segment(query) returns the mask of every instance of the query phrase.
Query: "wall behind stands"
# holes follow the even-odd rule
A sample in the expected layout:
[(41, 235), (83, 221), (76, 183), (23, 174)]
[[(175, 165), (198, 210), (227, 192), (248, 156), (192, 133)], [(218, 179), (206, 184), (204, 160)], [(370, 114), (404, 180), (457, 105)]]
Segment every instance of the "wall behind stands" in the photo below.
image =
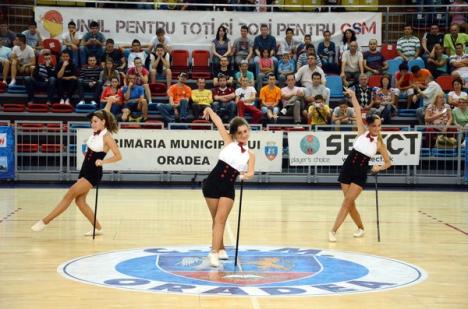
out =
[(222, 24), (227, 27), (231, 40), (240, 36), (240, 26), (248, 25), (251, 36), (259, 34), (260, 24), (265, 23), (269, 25), (272, 35), (278, 38), (284, 38), (287, 27), (294, 28), (296, 37), (301, 38), (306, 34), (311, 34), (315, 44), (322, 40), (323, 31), (327, 29), (332, 32), (332, 39), (337, 43), (342, 37), (342, 32), (348, 28), (352, 28), (356, 32), (359, 45), (366, 46), (371, 38), (376, 38), (380, 45), (382, 41), (382, 13), (373, 12), (333, 13), (323, 13), (235, 12), (226, 12), (220, 11), (210, 12), (186, 11), (133, 10), (129, 11), (116, 9), (79, 8), (51, 7), (35, 7), (35, 16), (39, 31), (44, 38), (58, 38), (66, 30), (68, 22), (74, 20), (80, 33), (87, 33), (89, 21), (95, 20), (100, 23), (102, 31), (107, 38), (113, 38), (117, 43), (129, 44), (134, 39), (139, 39), (143, 44), (147, 44), (155, 35), (156, 29), (162, 27), (172, 39), (172, 45), (180, 47), (184, 45), (188, 49), (207, 47), (215, 37), (217, 28)]

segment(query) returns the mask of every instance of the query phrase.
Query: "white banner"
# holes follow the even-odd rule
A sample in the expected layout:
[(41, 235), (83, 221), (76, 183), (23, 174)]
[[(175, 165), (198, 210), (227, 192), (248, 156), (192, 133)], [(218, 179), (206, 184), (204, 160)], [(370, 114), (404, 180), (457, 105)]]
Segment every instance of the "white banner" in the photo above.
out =
[(259, 35), (260, 24), (265, 23), (270, 27), (271, 33), (277, 40), (284, 39), (286, 29), (291, 28), (295, 31), (295, 35), (302, 40), (304, 34), (311, 34), (314, 45), (323, 40), (323, 31), (328, 29), (332, 34), (332, 41), (339, 42), (342, 38), (342, 32), (349, 28), (353, 29), (356, 33), (359, 45), (366, 46), (371, 38), (377, 39), (380, 45), (382, 34), (382, 14), (375, 12), (323, 13), (234, 12), (215, 11), (215, 12), (157, 10), (135, 10), (84, 8), (52, 7), (37, 6), (35, 10), (35, 17), (39, 31), (44, 38), (59, 37), (67, 28), (68, 22), (73, 21), (77, 24), (77, 28), (80, 33), (88, 33), (88, 24), (93, 20), (98, 22), (105, 37), (114, 39), (117, 43), (130, 44), (133, 39), (139, 39), (142, 44), (148, 44), (155, 35), (157, 28), (164, 28), (167, 34), (172, 40), (172, 45), (192, 45), (196, 46), (209, 45), (215, 37), (217, 29), (220, 25), (225, 25), (232, 43), (240, 34), (241, 25), (247, 25), (251, 35)]
[[(300, 166), (321, 165), (325, 166), (342, 165), (350, 151), (352, 150), (354, 140), (356, 136), (356, 132), (288, 132), (289, 161), (291, 166)], [(419, 161), (421, 142), (421, 132), (382, 132), (382, 136), (387, 148), (393, 165), (418, 165)], [(370, 160), (370, 165), (383, 164), (383, 159), (379, 154)]]
[[(103, 166), (105, 170), (136, 171), (154, 172), (159, 171), (210, 171), (217, 163), (218, 155), (224, 144), (217, 131), (193, 130), (172, 130), (122, 129), (112, 137), (116, 140), (123, 157), (122, 161)], [(256, 155), (255, 172), (280, 172), (282, 162), (283, 132), (258, 132), (252, 131), (248, 146)], [(91, 129), (77, 129), (77, 169), (80, 169), (86, 152), (86, 141), (92, 133)]]

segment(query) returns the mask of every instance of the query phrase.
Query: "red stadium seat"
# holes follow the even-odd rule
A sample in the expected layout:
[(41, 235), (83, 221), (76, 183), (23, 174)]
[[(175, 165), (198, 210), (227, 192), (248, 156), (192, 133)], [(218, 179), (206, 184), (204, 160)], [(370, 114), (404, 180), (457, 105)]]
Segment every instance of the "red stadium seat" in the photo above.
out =
[(150, 83), (149, 85), (151, 92), (152, 96), (167, 96), (166, 90), (167, 92), (167, 86), (163, 83), (157, 82), (155, 83)]
[(47, 104), (29, 103), (27, 106), (27, 111), (30, 112), (45, 113), (49, 112), (49, 107)]
[(286, 127), (286, 129), (285, 127), (286, 131), (306, 131), (306, 127)]
[(50, 49), (53, 54), (58, 55), (61, 53), (61, 44), (59, 40), (50, 38), (48, 39), (43, 40), (43, 45), (44, 49)]
[(394, 132), (401, 131), (401, 129), (397, 127), (382, 127), (382, 131), (387, 131)]
[[(45, 63), (44, 56), (43, 54), (39, 54), (38, 59), (38, 64), (43, 64)], [(57, 59), (55, 55), (53, 53), (51, 56), (51, 63), (55, 66), (57, 63)]]
[(74, 111), (73, 106), (69, 104), (65, 104), (53, 103), (51, 107), (51, 112), (54, 113), (71, 113)]
[(59, 125), (61, 124), (57, 123), (49, 123), (47, 124), (46, 125), (46, 130), (49, 132), (67, 132), (68, 130), (68, 128), (66, 124)]
[(139, 123), (122, 123), (120, 128), (123, 129), (140, 129), (141, 127)]
[(452, 76), (446, 75), (448, 76), (440, 76), (436, 78), (436, 81), (441, 87), (444, 92), (452, 91), (453, 90), (452, 85), (452, 83), (454, 79)]
[(22, 123), (18, 124), (18, 129), (20, 129), (22, 131), (34, 132), (41, 131), (44, 129), (45, 125), (42, 123)]
[(17, 147), (17, 151), (20, 152), (38, 152), (39, 149), (39, 145), (37, 144), (18, 144)]
[(199, 124), (197, 125), (192, 125), (191, 128), (193, 130), (211, 130), (211, 126), (210, 122), (204, 119), (196, 119), (191, 123), (195, 124)]
[(188, 68), (189, 52), (186, 50), (173, 50), (171, 54), (172, 58), (171, 68), (173, 76), (177, 77), (181, 72), (183, 72), (188, 73), (189, 67)]
[(398, 56), (396, 44), (382, 44), (381, 48), (381, 52), (384, 58), (384, 60), (389, 60), (394, 58)]
[(145, 125), (140, 128), (144, 129), (163, 129), (164, 127), (164, 122), (157, 120), (149, 120), (145, 122)]
[(371, 75), (369, 78), (368, 82), (368, 86), (372, 88), (375, 87), (381, 87), (381, 81), (382, 75)]
[(209, 64), (210, 55), (209, 51), (205, 50), (194, 50), (192, 53), (192, 79), (196, 79), (201, 78), (209, 79), (211, 78), (211, 74)]
[(23, 104), (2, 104), (4, 113), (5, 112), (24, 112), (25, 110), (25, 105)]
[(5, 83), (1, 82), (0, 85), (0, 93), (3, 93), (7, 91), (7, 85)]
[(64, 148), (62, 144), (42, 144), (41, 147), (41, 152), (46, 153), (57, 153), (62, 152), (63, 148)]

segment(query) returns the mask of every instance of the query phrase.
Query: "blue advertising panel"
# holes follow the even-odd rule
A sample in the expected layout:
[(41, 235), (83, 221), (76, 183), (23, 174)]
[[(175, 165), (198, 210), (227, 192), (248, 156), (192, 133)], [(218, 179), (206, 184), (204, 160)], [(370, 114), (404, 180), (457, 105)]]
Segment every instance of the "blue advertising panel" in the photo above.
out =
[(0, 126), (0, 179), (15, 179), (15, 163), (14, 165), (15, 156), (14, 152), (15, 150), (13, 128), (11, 127), (4, 127)]

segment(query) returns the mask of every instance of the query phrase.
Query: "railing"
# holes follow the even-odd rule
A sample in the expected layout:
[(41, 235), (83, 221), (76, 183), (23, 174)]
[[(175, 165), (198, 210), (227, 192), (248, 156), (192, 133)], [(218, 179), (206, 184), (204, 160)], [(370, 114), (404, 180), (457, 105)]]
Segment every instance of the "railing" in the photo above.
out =
[[(82, 152), (81, 146), (85, 141), (76, 141), (76, 129), (81, 128), (89, 128), (89, 122), (68, 122), (66, 125), (55, 121), (42, 122), (32, 121), (16, 121), (15, 139), (16, 143), (16, 180), (22, 181), (33, 180), (71, 181), (77, 179), (76, 152)], [(383, 183), (402, 184), (463, 184), (463, 175), (465, 167), (465, 154), (464, 137), (468, 132), (463, 132), (452, 126), (446, 131), (439, 127), (417, 126), (413, 128), (406, 126), (384, 126), (382, 131), (420, 131), (423, 137), (419, 165), (413, 166), (394, 166), (383, 172), (380, 178)], [(284, 131), (282, 172), (278, 173), (257, 173), (254, 182), (265, 183), (336, 183), (337, 177), (340, 170), (340, 166), (289, 166), (287, 133), (291, 131), (333, 131), (337, 128), (333, 125), (326, 125), (313, 127), (309, 126), (281, 125), (268, 125), (267, 130)], [(104, 173), (103, 181), (115, 182), (125, 181), (136, 182), (140, 181), (177, 183), (186, 182), (194, 182), (193, 173), (185, 172), (134, 172), (113, 171)], [(442, 145), (436, 141), (440, 134), (454, 139), (452, 144)], [(206, 124), (198, 124), (188, 123), (182, 124), (169, 125), (169, 130), (182, 125), (189, 129), (193, 126), (206, 126), (202, 129), (209, 129)], [(149, 127), (142, 123), (138, 128), (157, 129), (150, 122)], [(352, 131), (353, 127), (341, 125), (340, 130)], [(121, 127), (136, 128), (122, 122)], [(198, 173), (198, 181), (207, 173)], [(254, 130), (261, 127), (253, 125)], [(197, 131), (188, 131), (188, 135)]]

